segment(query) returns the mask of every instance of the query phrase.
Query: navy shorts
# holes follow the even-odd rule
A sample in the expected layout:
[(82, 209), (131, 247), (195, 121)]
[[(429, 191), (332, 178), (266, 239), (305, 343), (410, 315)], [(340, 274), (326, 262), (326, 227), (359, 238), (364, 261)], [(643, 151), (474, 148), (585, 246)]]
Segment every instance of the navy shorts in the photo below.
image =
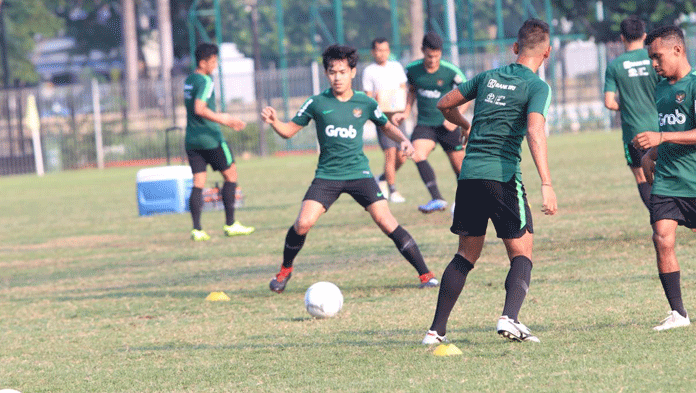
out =
[(328, 212), (330, 207), (338, 198), (343, 193), (347, 193), (364, 208), (380, 200), (385, 200), (385, 198), (376, 182), (374, 177), (350, 180), (332, 180), (315, 178), (312, 182), (303, 199), (303, 200), (311, 200), (321, 203)]
[(434, 141), (442, 146), (443, 150), (447, 152), (454, 151), (459, 151), (463, 149), (463, 147), (460, 141), (461, 131), (459, 127), (453, 131), (449, 131), (444, 125), (436, 126), (417, 125), (412, 132), (411, 139), (412, 142), (418, 139), (426, 139)]
[(651, 224), (664, 219), (674, 220), (680, 225), (684, 226), (691, 229), (696, 228), (696, 198), (676, 197), (672, 197), (652, 194), (650, 200), (651, 204), (650, 215), (650, 220)]
[(456, 195), (456, 203), (452, 225), (450, 229), (454, 234), (476, 237), (485, 235), (489, 218), (493, 222), (498, 238), (507, 239), (521, 238), (527, 231), (533, 234), (533, 225), (531, 211), (527, 202), (524, 185), (514, 177), (508, 182), (501, 182), (493, 180), (475, 179), (459, 180)]
[(218, 148), (212, 149), (194, 149), (186, 150), (188, 160), (192, 170), (192, 173), (206, 172), (207, 166), (209, 163), (214, 171), (224, 171), (231, 167), (234, 162), (234, 157), (226, 142), (222, 142)]

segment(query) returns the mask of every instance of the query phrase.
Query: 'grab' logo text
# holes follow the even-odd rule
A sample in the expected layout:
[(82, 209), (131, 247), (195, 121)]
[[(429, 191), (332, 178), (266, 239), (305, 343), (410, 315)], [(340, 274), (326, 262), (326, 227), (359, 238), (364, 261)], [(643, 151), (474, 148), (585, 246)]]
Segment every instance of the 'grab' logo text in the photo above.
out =
[(349, 138), (354, 139), (357, 135), (357, 130), (351, 125), (347, 128), (341, 127), (337, 127), (333, 125), (328, 125), (325, 129), (326, 136), (333, 137)]
[(666, 114), (659, 113), (659, 125), (662, 126), (667, 125), (686, 124), (686, 115), (678, 111), (676, 108), (674, 113)]

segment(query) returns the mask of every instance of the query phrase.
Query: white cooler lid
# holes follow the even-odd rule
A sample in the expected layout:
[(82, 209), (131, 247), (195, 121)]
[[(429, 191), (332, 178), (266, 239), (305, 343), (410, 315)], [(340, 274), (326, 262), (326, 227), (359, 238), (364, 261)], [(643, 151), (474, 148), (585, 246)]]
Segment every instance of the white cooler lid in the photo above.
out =
[(182, 179), (188, 179), (193, 178), (190, 165), (179, 165), (177, 166), (169, 166), (146, 168), (142, 169), (137, 172), (136, 179), (137, 182), (148, 182), (161, 180)]

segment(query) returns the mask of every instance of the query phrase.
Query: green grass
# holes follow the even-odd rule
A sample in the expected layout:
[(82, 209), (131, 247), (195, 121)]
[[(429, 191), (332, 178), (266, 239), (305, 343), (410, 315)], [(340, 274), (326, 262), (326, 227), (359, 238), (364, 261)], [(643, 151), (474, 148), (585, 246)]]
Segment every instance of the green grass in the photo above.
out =
[[(449, 319), (448, 336), (465, 354), (441, 359), (419, 344), (432, 319), (438, 291), (417, 289), (417, 275), (356, 203), (343, 195), (310, 233), (287, 290), (281, 296), (268, 291), (268, 282), (279, 267), (284, 239), (315, 171), (315, 155), (239, 161), (238, 167), (247, 205), (236, 214), (241, 223), (258, 227), (254, 235), (229, 239), (222, 236), (223, 212), (205, 212), (202, 222), (213, 238), (203, 245), (188, 241), (189, 215), (136, 216), (135, 168), (62, 172), (43, 177), (21, 176), (0, 179), (0, 387), (28, 392), (361, 392), (504, 391), (565, 392), (693, 391), (696, 374), (693, 327), (658, 333), (650, 330), (669, 310), (657, 276), (648, 217), (623, 159), (618, 133), (589, 133), (550, 137), (550, 164), (559, 201), (559, 214), (549, 218), (540, 213), (539, 179), (527, 152), (522, 169), (535, 219), (536, 240), (532, 286), (520, 317), (543, 341), (540, 345), (509, 343), (495, 334), (495, 322), (502, 308), (507, 264), (504, 248), (490, 227), (484, 251)], [(398, 184), (408, 203), (391, 206), (395, 216), (417, 241), (430, 268), (439, 276), (456, 250), (457, 238), (449, 232), (449, 213), (422, 216), (414, 207), (428, 198), (414, 166), (410, 161), (399, 173)], [(342, 289), (346, 304), (336, 319), (312, 320), (302, 306), (305, 288), (317, 281), (333, 281)], [(691, 231), (679, 228), (677, 253), (682, 265), (684, 301), (687, 309), (696, 307), (694, 255), (696, 240)], [(456, 185), (443, 152), (438, 149), (431, 157), (444, 195), (451, 201)], [(207, 302), (203, 299), (212, 291), (223, 291), (232, 298), (230, 302)], [(379, 150), (367, 152), (375, 172), (382, 163)], [(210, 174), (210, 182), (218, 181), (219, 174)]]

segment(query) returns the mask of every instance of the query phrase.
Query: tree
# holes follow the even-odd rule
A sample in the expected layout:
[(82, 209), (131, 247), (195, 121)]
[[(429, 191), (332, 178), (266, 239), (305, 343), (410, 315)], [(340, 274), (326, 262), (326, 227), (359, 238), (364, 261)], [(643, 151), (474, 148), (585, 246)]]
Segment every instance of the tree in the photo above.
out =
[(93, 50), (99, 50), (106, 53), (121, 46), (121, 14), (118, 0), (98, 0), (90, 2), (78, 2), (59, 0), (55, 10), (56, 15), (63, 20), (66, 28), (66, 35), (75, 38), (76, 45), (72, 53), (79, 54), (87, 54)]
[(632, 0), (618, 1), (603, 1), (604, 15), (604, 21), (598, 22), (596, 12), (596, 1), (571, 0), (554, 0), (553, 4), (559, 13), (574, 22), (574, 28), (575, 32), (585, 33), (594, 37), (596, 41), (601, 42), (617, 41), (619, 37), (619, 25), (622, 20), (631, 15), (635, 15), (646, 21), (648, 30), (663, 25), (674, 24), (682, 14), (686, 14), (696, 11), (696, 7), (693, 2), (684, 0), (668, 0), (656, 2)]
[[(32, 84), (38, 82), (39, 77), (35, 70), (30, 58), (34, 48), (36, 36), (54, 36), (62, 26), (61, 21), (51, 11), (52, 0), (3, 0), (1, 6), (5, 32), (6, 49), (7, 59), (10, 71), (10, 83), (17, 78), (22, 82)], [(0, 76), (3, 70), (0, 66)], [(6, 76), (2, 75), (3, 81)]]

